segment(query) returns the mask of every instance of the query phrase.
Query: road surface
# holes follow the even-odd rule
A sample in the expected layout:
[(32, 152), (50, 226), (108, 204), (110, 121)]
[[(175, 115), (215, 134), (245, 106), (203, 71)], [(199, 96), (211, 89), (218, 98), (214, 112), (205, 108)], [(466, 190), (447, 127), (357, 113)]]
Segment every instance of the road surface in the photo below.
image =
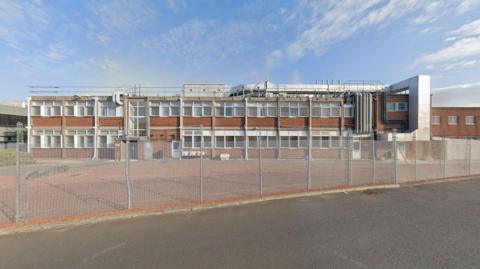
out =
[(390, 190), (381, 190), (272, 201), (262, 203), (192, 212), (148, 217), (56, 230), (0, 237), (0, 268), (18, 269), (23, 268), (200, 268), (480, 268), (480, 179), (460, 182), (428, 185)]

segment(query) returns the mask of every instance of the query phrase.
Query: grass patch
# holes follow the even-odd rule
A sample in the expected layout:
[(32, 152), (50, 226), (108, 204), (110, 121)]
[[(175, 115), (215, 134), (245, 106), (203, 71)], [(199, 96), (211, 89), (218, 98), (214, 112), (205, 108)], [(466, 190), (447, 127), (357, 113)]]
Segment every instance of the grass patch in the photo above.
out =
[[(7, 149), (3, 150), (0, 150), (0, 167), (5, 166), (17, 165), (16, 164), (16, 150), (14, 149)], [(29, 164), (34, 163), (34, 161), (31, 154), (27, 152), (20, 152), (20, 160), (22, 164)]]

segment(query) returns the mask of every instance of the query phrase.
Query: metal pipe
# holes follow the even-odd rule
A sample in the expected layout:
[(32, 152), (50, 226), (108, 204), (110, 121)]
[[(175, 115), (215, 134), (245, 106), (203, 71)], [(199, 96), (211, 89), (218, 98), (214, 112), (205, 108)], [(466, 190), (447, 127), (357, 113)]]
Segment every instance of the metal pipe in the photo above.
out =
[[(202, 203), (204, 199), (203, 180), (203, 134), (202, 137), (200, 145), (200, 200)], [(192, 141), (193, 143), (195, 142), (193, 141)]]
[(128, 200), (127, 209), (131, 209), (132, 207), (131, 187), (130, 177), (129, 160), (130, 156), (129, 155), (130, 147), (130, 143), (128, 135), (126, 137), (126, 148), (125, 155), (126, 153), (125, 162), (125, 174), (127, 189), (127, 198)]

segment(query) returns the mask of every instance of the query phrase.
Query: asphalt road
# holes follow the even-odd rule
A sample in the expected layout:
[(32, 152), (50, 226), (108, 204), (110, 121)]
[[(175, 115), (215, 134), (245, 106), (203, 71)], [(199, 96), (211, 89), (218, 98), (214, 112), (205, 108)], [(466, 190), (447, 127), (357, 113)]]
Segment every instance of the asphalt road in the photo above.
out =
[(480, 268), (480, 180), (467, 181), (405, 188), (272, 201), (263, 203), (193, 212), (149, 217), (84, 226), (71, 229), (53, 230), (12, 236), (0, 237), (0, 268), (16, 269), (25, 268), (202, 268)]

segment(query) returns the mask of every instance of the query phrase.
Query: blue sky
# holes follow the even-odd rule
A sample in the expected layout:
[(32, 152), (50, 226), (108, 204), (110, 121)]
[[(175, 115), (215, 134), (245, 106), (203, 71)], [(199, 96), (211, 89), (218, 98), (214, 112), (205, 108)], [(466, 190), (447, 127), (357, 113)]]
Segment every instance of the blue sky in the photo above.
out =
[(255, 83), (266, 79), (280, 83), (297, 82), (312, 83), (323, 80), (376, 80), (389, 84), (420, 73), (432, 75), (432, 87), (446, 87), (459, 84), (475, 84), (480, 82), (480, 0), (453, 0), (425, 1), (417, 0), (363, 1), (290, 1), (176, 0), (156, 1), (152, 0), (74, 1), (66, 0), (48, 1), (34, 0), (30, 1), (0, 0), (0, 75), (2, 99), (19, 100), (29, 95), (27, 85), (80, 85), (115, 86), (137, 84), (144, 86), (160, 86), (199, 82), (226, 83), (232, 85), (243, 83)]

